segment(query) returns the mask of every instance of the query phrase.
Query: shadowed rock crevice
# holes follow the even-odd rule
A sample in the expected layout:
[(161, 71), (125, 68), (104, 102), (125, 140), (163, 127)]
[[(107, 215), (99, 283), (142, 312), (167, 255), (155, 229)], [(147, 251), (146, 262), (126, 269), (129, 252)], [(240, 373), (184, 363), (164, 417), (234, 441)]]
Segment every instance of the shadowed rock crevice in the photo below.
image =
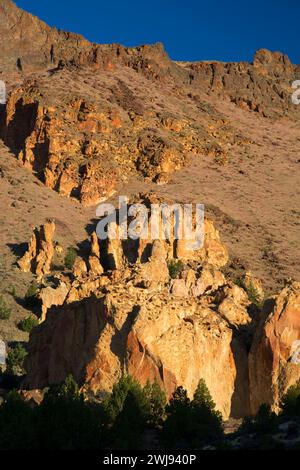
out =
[(140, 306), (134, 306), (132, 310), (128, 315), (125, 321), (120, 330), (117, 330), (111, 339), (111, 350), (119, 359), (121, 368), (126, 374), (126, 370), (125, 366), (126, 364), (127, 344), (128, 336), (131, 329), (138, 315), (140, 310)]
[[(78, 383), (83, 383), (86, 378), (86, 369), (88, 364), (93, 360), (98, 340), (105, 326), (104, 317), (103, 313), (104, 309), (103, 299), (90, 298), (84, 301), (73, 303), (63, 308), (53, 307), (47, 312), (47, 318), (45, 322), (36, 328), (35, 336), (29, 346), (29, 354), (25, 366), (28, 371), (35, 371), (33, 375), (29, 372), (24, 383), (24, 387), (42, 388), (52, 384), (58, 384), (63, 381), (68, 373), (72, 374)], [(42, 354), (35, 356), (39, 349)]]
[[(16, 103), (13, 116), (11, 120), (6, 128), (3, 132), (3, 139), (5, 143), (17, 157), (22, 149), (23, 150), (25, 141), (32, 133), (35, 127), (36, 123), (38, 108), (38, 102), (28, 103), (24, 102), (23, 98), (20, 98)], [(6, 113), (10, 112), (6, 107)]]

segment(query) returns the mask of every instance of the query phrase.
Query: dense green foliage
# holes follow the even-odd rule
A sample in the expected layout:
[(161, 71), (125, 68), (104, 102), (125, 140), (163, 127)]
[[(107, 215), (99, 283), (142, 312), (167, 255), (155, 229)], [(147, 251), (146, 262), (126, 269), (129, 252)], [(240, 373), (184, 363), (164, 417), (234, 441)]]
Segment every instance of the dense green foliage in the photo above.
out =
[[(112, 393), (99, 400), (86, 400), (71, 376), (69, 376), (62, 385), (50, 387), (41, 404), (33, 407), (23, 401), (17, 392), (10, 392), (0, 408), (0, 449), (135, 449), (141, 446), (144, 433), (154, 428), (161, 439), (161, 445), (183, 443), (187, 447), (192, 444), (185, 439), (192, 439), (194, 445), (204, 442), (206, 438), (213, 436), (215, 440), (222, 436), (222, 419), (214, 409), (214, 404), (203, 381), (199, 385), (192, 401), (188, 399), (186, 391), (181, 387), (175, 391), (170, 403), (166, 406), (166, 396), (157, 383), (147, 383), (144, 388), (130, 376), (124, 376), (114, 385)], [(172, 433), (170, 439), (165, 439), (168, 432)]]
[(278, 423), (277, 415), (271, 411), (271, 407), (266, 404), (262, 404), (259, 409), (257, 415), (253, 417), (245, 417), (242, 424), (241, 429), (242, 432), (251, 433), (255, 433), (261, 435), (265, 435), (274, 433), (277, 429)]
[(24, 365), (23, 367), (25, 356), (26, 358), (27, 353), (25, 349), (22, 345), (21, 343), (15, 343), (17, 344), (8, 351), (8, 352), (6, 364), (8, 373), (13, 375), (17, 375), (21, 373), (24, 373)]
[(201, 379), (194, 394), (192, 402), (188, 397), (186, 390), (181, 387), (177, 388), (173, 395), (167, 408), (167, 418), (163, 425), (163, 439), (167, 447), (195, 448), (204, 444), (208, 441), (218, 443), (222, 438), (223, 433), (222, 424), (222, 416), (215, 408), (215, 404), (212, 399), (204, 380)]
[(167, 402), (166, 396), (164, 391), (160, 387), (156, 380), (154, 383), (147, 382), (146, 386), (144, 387), (144, 391), (148, 399), (149, 413), (149, 424), (156, 426), (160, 425), (164, 421), (165, 415), (165, 410)]
[(4, 403), (0, 408), (0, 449), (98, 449), (101, 442), (101, 416), (98, 409), (84, 401), (83, 395), (79, 393), (78, 388), (72, 378), (68, 377), (62, 386), (50, 388), (40, 406), (33, 408), (22, 400), (16, 392), (9, 393)]
[[(16, 391), (9, 392), (0, 408), (0, 449), (67, 449), (139, 449), (154, 434), (159, 443), (160, 448), (173, 449), (200, 449), (209, 446), (219, 449), (230, 448), (230, 442), (224, 438), (222, 416), (217, 410), (204, 380), (200, 380), (192, 399), (188, 398), (187, 391), (182, 387), (178, 387), (167, 404), (165, 393), (160, 388), (158, 382), (148, 383), (143, 387), (130, 376), (123, 376), (114, 386), (112, 392), (100, 397), (92, 395), (88, 397), (82, 393), (73, 378), (69, 375), (63, 384), (50, 387), (46, 392), (42, 403), (35, 406), (24, 401)], [(256, 416), (244, 418), (242, 425), (236, 433), (243, 441), (244, 448), (266, 449), (279, 448), (281, 444), (274, 437), (278, 430), (278, 424), (299, 416), (300, 387), (298, 383), (289, 389), (282, 400), (282, 409), (278, 416), (272, 411), (269, 405), (262, 404)], [(8, 352), (8, 369), (20, 367), (26, 354), (22, 345), (18, 344)], [(292, 437), (298, 433), (297, 421), (292, 421), (288, 430)]]

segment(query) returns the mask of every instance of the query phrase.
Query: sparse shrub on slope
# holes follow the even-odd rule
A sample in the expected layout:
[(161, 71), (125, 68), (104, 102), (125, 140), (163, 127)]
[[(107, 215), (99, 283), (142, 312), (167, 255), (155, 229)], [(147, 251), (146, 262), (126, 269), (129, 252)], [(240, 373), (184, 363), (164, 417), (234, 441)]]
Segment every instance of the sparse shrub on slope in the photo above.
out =
[(30, 316), (24, 319), (19, 322), (18, 326), (20, 330), (25, 332), (30, 333), (34, 327), (35, 328), (39, 324), (38, 320), (34, 317), (32, 316)]
[(168, 263), (169, 274), (172, 280), (173, 279), (177, 279), (180, 275), (182, 271), (184, 266), (181, 260), (170, 260)]
[(263, 302), (260, 296), (258, 291), (254, 285), (252, 281), (250, 281), (249, 286), (246, 286), (244, 281), (242, 279), (238, 278), (235, 280), (235, 284), (245, 290), (251, 303), (260, 309), (262, 306)]
[(7, 320), (9, 319), (11, 314), (11, 310), (7, 305), (3, 296), (0, 296), (0, 320)]
[(38, 285), (34, 282), (32, 283), (31, 283), (27, 290), (24, 301), (26, 307), (29, 308), (34, 308), (39, 305), (39, 301), (38, 297), (39, 289)]
[(67, 252), (64, 260), (65, 266), (66, 268), (71, 270), (73, 267), (75, 260), (77, 256), (77, 250), (73, 247), (71, 246), (67, 248)]

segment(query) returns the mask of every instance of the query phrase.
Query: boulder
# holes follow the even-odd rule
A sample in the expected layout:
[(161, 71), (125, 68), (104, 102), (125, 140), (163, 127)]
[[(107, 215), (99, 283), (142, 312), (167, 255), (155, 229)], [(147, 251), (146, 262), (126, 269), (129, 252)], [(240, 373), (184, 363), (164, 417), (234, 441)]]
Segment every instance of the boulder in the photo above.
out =
[(224, 298), (218, 307), (218, 313), (232, 325), (245, 325), (250, 324), (252, 320), (246, 308), (251, 304), (246, 293), (243, 289), (236, 285), (231, 286), (226, 286), (223, 291)]

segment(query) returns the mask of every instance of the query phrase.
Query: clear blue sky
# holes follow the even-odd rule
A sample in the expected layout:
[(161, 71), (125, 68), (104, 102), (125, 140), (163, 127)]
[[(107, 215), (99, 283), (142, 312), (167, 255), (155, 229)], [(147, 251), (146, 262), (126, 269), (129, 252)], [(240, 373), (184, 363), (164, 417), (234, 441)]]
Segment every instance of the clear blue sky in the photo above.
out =
[(262, 48), (281, 51), (288, 54), (294, 63), (300, 63), (300, 0), (193, 0), (48, 0), (15, 0), (18, 6), (38, 16), (52, 26), (66, 30), (83, 34), (89, 40), (99, 43), (110, 43), (115, 42), (128, 46), (158, 42), (163, 42), (171, 58), (175, 60), (207, 60), (212, 59), (228, 61), (252, 60), (255, 50)]

